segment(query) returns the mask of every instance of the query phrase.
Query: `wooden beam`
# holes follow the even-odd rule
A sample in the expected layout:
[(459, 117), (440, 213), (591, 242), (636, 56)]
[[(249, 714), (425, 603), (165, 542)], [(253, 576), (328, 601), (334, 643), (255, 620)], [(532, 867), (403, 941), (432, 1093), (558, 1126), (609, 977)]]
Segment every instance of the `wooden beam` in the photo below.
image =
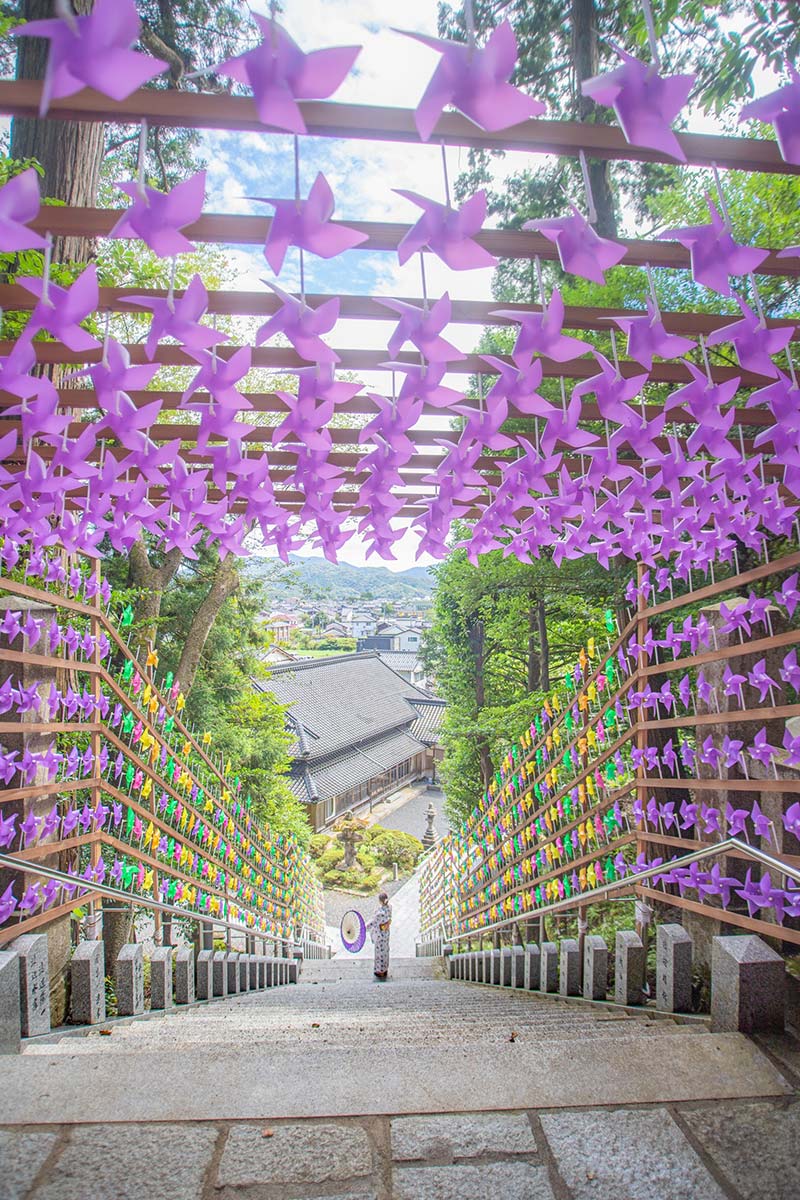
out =
[[(51, 101), (48, 118), (133, 125), (146, 118), (152, 126), (262, 132), (267, 136), (288, 135), (261, 124), (251, 97), (145, 88), (118, 102), (87, 88), (72, 97)], [(618, 126), (532, 119), (500, 132), (485, 132), (457, 112), (445, 112), (438, 121), (429, 141), (432, 149), (441, 144), (577, 157), (581, 150), (597, 159), (676, 163), (669, 155), (628, 143)], [(412, 109), (311, 101), (300, 104), (309, 136), (420, 144)], [(685, 133), (676, 135), (690, 165), (716, 166), (720, 168), (794, 175), (800, 173), (800, 166), (784, 162), (774, 141)], [(35, 80), (0, 81), (0, 111), (10, 116), (38, 117), (42, 84)], [(398, 39), (398, 53), (402, 52), (402, 41)]]
[[(107, 237), (125, 210), (43, 205), (35, 219), (29, 223), (30, 228), (41, 234), (49, 232), (56, 237)], [(198, 241), (232, 245), (264, 245), (272, 217), (229, 214), (203, 214), (197, 221), (184, 227), (185, 236)], [(487, 229), (476, 235), (475, 240), (497, 258), (530, 260), (536, 257), (552, 261), (559, 259), (556, 246), (541, 234), (516, 229)], [(676, 241), (618, 239), (627, 250), (621, 265), (688, 269), (690, 265), (689, 251)], [(412, 226), (393, 222), (333, 221), (333, 225), (343, 225), (366, 235), (366, 240), (355, 249), (366, 251), (395, 251)], [(778, 258), (776, 250), (770, 250), (768, 255), (755, 274), (800, 277), (800, 258)]]

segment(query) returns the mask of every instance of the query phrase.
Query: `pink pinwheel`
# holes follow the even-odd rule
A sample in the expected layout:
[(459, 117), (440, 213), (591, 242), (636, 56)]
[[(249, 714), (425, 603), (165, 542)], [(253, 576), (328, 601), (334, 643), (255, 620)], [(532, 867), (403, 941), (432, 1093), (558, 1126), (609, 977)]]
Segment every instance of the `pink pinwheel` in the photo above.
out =
[(164, 71), (169, 64), (130, 49), (139, 38), (141, 26), (134, 0), (97, 0), (91, 13), (76, 17), (68, 0), (55, 0), (56, 19), (28, 22), (21, 28), (12, 30), (12, 36), (48, 38), (50, 46), (38, 115), (45, 116), (51, 100), (73, 95), (84, 87), (91, 87), (119, 102)]
[(194, 245), (179, 231), (200, 218), (205, 195), (206, 173), (203, 169), (165, 193), (138, 181), (116, 182), (116, 186), (134, 201), (124, 212), (108, 236), (115, 238), (139, 238), (159, 257), (164, 258), (195, 250)]
[(712, 331), (706, 339), (708, 345), (715, 345), (731, 341), (734, 345), (741, 368), (776, 379), (780, 373), (771, 356), (776, 355), (783, 351), (791, 340), (793, 333), (792, 326), (768, 328), (765, 323), (740, 297), (735, 296), (742, 313), (742, 319)]
[(787, 64), (791, 82), (766, 96), (750, 102), (740, 110), (739, 121), (755, 119), (773, 124), (777, 140), (782, 156), (787, 163), (800, 164), (800, 75), (791, 64)]
[(316, 177), (306, 200), (295, 199), (287, 200), (256, 197), (257, 202), (274, 206), (275, 213), (271, 221), (264, 249), (264, 257), (276, 275), (280, 274), (287, 249), (293, 245), (325, 259), (333, 257), (364, 242), (368, 235), (331, 220), (335, 206), (333, 192), (321, 171)]
[(798, 591), (798, 572), (795, 572), (787, 578), (779, 589), (774, 593), (774, 597), (776, 604), (785, 609), (789, 617), (792, 617), (797, 606), (800, 601), (800, 591)]
[(793, 648), (784, 658), (780, 671), (781, 679), (792, 687), (795, 692), (800, 692), (800, 666), (797, 661), (797, 651)]
[(228, 335), (200, 323), (200, 318), (207, 312), (208, 294), (200, 276), (195, 274), (179, 297), (169, 294), (164, 298), (147, 295), (138, 295), (121, 298), (120, 302), (141, 309), (150, 309), (153, 315), (145, 346), (147, 357), (152, 359), (161, 338), (171, 337), (184, 346), (196, 349), (205, 349), (228, 339)]
[(491, 32), (484, 49), (472, 44), (437, 39), (417, 33), (404, 34), (438, 52), (442, 57), (416, 110), (415, 120), (421, 140), (428, 141), (445, 107), (451, 104), (481, 128), (493, 132), (541, 115), (546, 110), (544, 105), (511, 85), (508, 81), (516, 66), (517, 46), (513, 30), (507, 19)]
[(605, 285), (604, 272), (620, 263), (627, 253), (626, 248), (618, 243), (600, 237), (574, 204), (570, 205), (573, 215), (560, 218), (529, 221), (524, 223), (523, 229), (541, 232), (545, 238), (556, 245), (562, 267), (565, 271), (579, 276), (601, 285)]
[(381, 298), (376, 302), (401, 316), (398, 324), (388, 342), (388, 352), (393, 356), (400, 350), (406, 341), (410, 341), (429, 362), (445, 362), (461, 360), (466, 356), (439, 335), (450, 321), (452, 307), (449, 295), (446, 291), (430, 308), (421, 308), (404, 301)]
[(261, 345), (277, 333), (283, 333), (294, 347), (302, 358), (318, 363), (332, 364), (340, 361), (339, 356), (322, 339), (320, 335), (333, 329), (339, 317), (340, 301), (338, 297), (331, 298), (315, 309), (276, 286), (268, 283), (281, 301), (281, 307), (271, 318), (260, 327), (256, 335), (256, 345)]
[(425, 404), (438, 408), (452, 407), (455, 403), (465, 400), (463, 394), (440, 384), (447, 371), (446, 361), (438, 362), (419, 365), (397, 362), (388, 362), (380, 364), (382, 368), (403, 373), (404, 378), (397, 396), (399, 404), (411, 399), (418, 398), (423, 400)]
[(712, 222), (707, 225), (675, 228), (664, 231), (659, 237), (666, 240), (676, 240), (690, 250), (692, 275), (695, 281), (725, 296), (733, 296), (729, 280), (730, 276), (746, 275), (756, 270), (768, 255), (768, 250), (756, 247), (745, 247), (735, 243), (729, 228), (708, 194), (707, 200)]
[(652, 302), (647, 300), (647, 315), (632, 317), (614, 317), (608, 318), (628, 336), (627, 350), (629, 357), (638, 362), (649, 371), (652, 367), (654, 358), (672, 359), (681, 357), (696, 346), (696, 343), (686, 338), (667, 332), (659, 314)]
[(361, 49), (357, 46), (335, 47), (304, 53), (278, 23), (256, 13), (251, 13), (262, 33), (262, 40), (255, 48), (222, 63), (215, 69), (215, 73), (231, 78), (251, 88), (259, 118), (263, 124), (298, 134), (306, 134), (306, 126), (297, 100), (326, 99), (334, 93), (345, 79)]
[(521, 327), (512, 353), (515, 362), (521, 367), (527, 366), (535, 353), (558, 362), (570, 361), (591, 350), (591, 345), (578, 339), (566, 336), (562, 333), (565, 310), (560, 290), (556, 288), (552, 293), (549, 304), (544, 306), (541, 313), (521, 313), (515, 310), (498, 310), (492, 313), (492, 317), (500, 317), (519, 323)]
[(426, 248), (437, 255), (452, 270), (476, 269), (497, 266), (497, 259), (473, 239), (481, 231), (486, 215), (487, 200), (485, 190), (479, 190), (458, 209), (429, 199), (415, 192), (398, 189), (392, 189), (398, 194), (423, 210), (423, 215), (405, 235), (398, 246), (398, 258), (401, 265), (407, 262), (412, 255)]
[(647, 147), (665, 153), (682, 162), (686, 162), (686, 156), (670, 126), (687, 100), (696, 75), (677, 75), (663, 78), (658, 75), (656, 65), (643, 63), (612, 43), (612, 47), (622, 60), (622, 65), (609, 73), (583, 81), (581, 88), (582, 93), (601, 105), (613, 107), (626, 139), (631, 145)]
[(96, 267), (92, 264), (83, 271), (69, 288), (64, 288), (40, 277), (19, 278), (16, 282), (37, 297), (38, 302), (32, 312), (22, 336), (27, 343), (37, 333), (46, 330), (73, 351), (80, 352), (98, 349), (100, 344), (79, 326), (98, 306), (99, 292)]
[(0, 190), (0, 250), (5, 253), (9, 253), (31, 248), (39, 248), (45, 246), (45, 239), (27, 228), (27, 224), (38, 215), (40, 206), (39, 178), (34, 168), (28, 168), (8, 181)]
[(769, 676), (766, 670), (765, 657), (754, 663), (752, 670), (748, 672), (748, 678), (750, 685), (758, 690), (759, 694), (759, 702), (763, 704), (766, 697), (777, 685), (776, 681)]

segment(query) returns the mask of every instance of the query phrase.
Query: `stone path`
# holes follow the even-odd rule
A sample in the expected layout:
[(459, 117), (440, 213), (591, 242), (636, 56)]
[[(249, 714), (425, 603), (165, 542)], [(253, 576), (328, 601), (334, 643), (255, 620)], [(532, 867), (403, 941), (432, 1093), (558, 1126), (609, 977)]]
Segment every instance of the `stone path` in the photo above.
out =
[(138, 1200), (145, 1194), (163, 1200), (477, 1200), (739, 1200), (793, 1200), (800, 1195), (800, 1104), (795, 1101), (737, 1100), (724, 1102), (560, 1110), (525, 1110), (297, 1121), (276, 1119), (243, 1122), (135, 1123), (0, 1129), (0, 1198), (10, 1200)]
[(449, 831), (449, 823), (444, 813), (445, 795), (438, 787), (428, 790), (425, 784), (405, 788), (399, 793), (376, 805), (368, 818), (370, 824), (379, 824), (388, 829), (397, 830), (411, 834), (421, 840), (426, 828), (426, 811), (432, 801), (437, 814), (435, 825), (435, 830), (440, 838)]

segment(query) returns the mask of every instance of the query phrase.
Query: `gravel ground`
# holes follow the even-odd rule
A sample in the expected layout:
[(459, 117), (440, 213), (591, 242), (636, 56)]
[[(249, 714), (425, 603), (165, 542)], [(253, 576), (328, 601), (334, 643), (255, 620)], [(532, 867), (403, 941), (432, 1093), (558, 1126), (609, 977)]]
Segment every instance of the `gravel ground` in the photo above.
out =
[[(338, 928), (345, 912), (351, 909), (355, 909), (361, 913), (365, 920), (369, 919), (377, 905), (377, 894), (356, 895), (339, 891), (326, 889), (324, 893), (325, 909), (325, 924)], [(391, 897), (403, 884), (406, 879), (402, 878), (396, 881), (390, 881), (382, 887)]]

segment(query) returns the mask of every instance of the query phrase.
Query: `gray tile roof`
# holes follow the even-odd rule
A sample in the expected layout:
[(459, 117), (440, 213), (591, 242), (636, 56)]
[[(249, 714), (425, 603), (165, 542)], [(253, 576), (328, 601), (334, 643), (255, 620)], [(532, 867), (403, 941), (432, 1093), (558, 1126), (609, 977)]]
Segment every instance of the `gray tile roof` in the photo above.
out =
[(438, 742), (439, 732), (445, 715), (446, 707), (445, 701), (433, 698), (425, 699), (414, 699), (413, 704), (419, 715), (411, 729), (412, 734), (420, 740), (431, 745)]
[(416, 669), (419, 663), (419, 657), (417, 651), (404, 651), (380, 650), (377, 651), (382, 661), (396, 671), (400, 671), (405, 670), (410, 671)]
[(423, 751), (425, 747), (418, 739), (402, 731), (394, 731), (358, 747), (354, 746), (319, 761), (310, 764), (299, 759), (294, 761), (289, 781), (293, 791), (304, 803), (316, 799), (328, 799), (381, 775), (386, 771)]
[(309, 763), (398, 729), (409, 731), (418, 714), (411, 701), (425, 698), (425, 693), (400, 677), (374, 651), (275, 665), (265, 682), (254, 681), (257, 689), (274, 693), (279, 702), (288, 708), (289, 723), (297, 730), (298, 723), (303, 726), (306, 745), (302, 751), (298, 743), (291, 749), (294, 755), (302, 753)]

